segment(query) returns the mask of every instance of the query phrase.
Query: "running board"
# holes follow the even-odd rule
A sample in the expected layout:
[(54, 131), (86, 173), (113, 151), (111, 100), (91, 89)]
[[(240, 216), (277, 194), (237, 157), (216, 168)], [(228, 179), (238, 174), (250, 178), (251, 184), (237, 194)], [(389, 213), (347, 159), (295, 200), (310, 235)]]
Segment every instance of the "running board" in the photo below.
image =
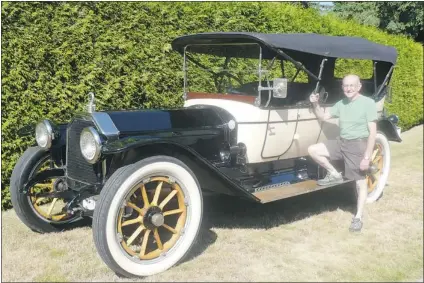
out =
[(318, 186), (316, 180), (309, 180), (290, 185), (286, 185), (276, 186), (269, 189), (260, 191), (254, 193), (252, 194), (259, 199), (261, 203), (266, 203), (278, 200), (311, 192), (321, 190), (327, 188), (352, 182), (354, 182), (350, 180), (346, 180), (342, 183), (334, 185), (324, 186)]

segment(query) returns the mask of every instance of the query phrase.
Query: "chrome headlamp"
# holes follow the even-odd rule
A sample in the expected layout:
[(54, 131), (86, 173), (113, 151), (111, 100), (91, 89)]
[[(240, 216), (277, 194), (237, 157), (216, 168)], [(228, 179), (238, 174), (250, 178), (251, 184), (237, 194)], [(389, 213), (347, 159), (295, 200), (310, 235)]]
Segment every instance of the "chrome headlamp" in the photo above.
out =
[(36, 141), (38, 145), (42, 148), (46, 150), (50, 148), (52, 144), (54, 137), (53, 127), (50, 121), (48, 120), (43, 120), (43, 121), (39, 123), (36, 125), (35, 136)]
[(88, 162), (92, 164), (96, 163), (99, 159), (101, 154), (101, 139), (97, 131), (92, 127), (88, 127), (83, 129), (81, 133), (80, 140), (80, 146), (81, 152), (83, 156), (87, 161)]

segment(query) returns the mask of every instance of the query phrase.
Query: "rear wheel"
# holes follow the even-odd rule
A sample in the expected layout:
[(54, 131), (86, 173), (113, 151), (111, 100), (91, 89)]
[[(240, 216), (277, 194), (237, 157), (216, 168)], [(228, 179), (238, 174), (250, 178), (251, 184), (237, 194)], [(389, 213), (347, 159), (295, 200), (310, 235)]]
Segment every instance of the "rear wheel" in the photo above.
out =
[(376, 138), (374, 150), (371, 157), (371, 164), (369, 172), (366, 178), (366, 182), (368, 187), (368, 191), (367, 202), (370, 203), (375, 201), (379, 199), (382, 195), (387, 182), (388, 177), (390, 169), (391, 157), (390, 148), (389, 143), (385, 135), (381, 133), (377, 133)]
[(41, 196), (54, 191), (54, 187), (61, 181), (61, 176), (53, 176), (45, 180), (40, 181), (29, 188), (26, 194), (19, 192), (23, 187), (33, 176), (42, 171), (50, 168), (50, 154), (39, 147), (32, 147), (27, 149), (18, 161), (12, 173), (10, 187), (12, 205), (17, 215), (25, 225), (34, 231), (42, 233), (52, 232), (56, 232), (67, 228), (67, 224), (78, 219), (80, 217), (67, 214), (64, 209), (67, 204), (67, 200), (60, 198)]
[(174, 265), (186, 255), (193, 243), (199, 231), (202, 215), (202, 195), (197, 179), (189, 168), (183, 163), (175, 158), (163, 156), (157, 156), (148, 158), (117, 170), (108, 180), (101, 192), (100, 197), (97, 203), (93, 219), (93, 233), (95, 243), (100, 256), (109, 267), (117, 273), (126, 277), (152, 275), (166, 270)]

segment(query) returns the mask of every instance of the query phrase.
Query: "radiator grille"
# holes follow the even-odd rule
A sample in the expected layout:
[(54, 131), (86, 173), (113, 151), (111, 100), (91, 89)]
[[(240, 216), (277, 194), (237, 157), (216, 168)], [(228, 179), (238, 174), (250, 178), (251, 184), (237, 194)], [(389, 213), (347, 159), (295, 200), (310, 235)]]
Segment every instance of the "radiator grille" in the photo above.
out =
[(84, 128), (90, 126), (94, 126), (93, 122), (84, 120), (79, 120), (75, 119), (68, 127), (67, 142), (67, 176), (72, 179), (83, 182), (93, 184), (97, 182), (97, 178), (95, 169), (95, 165), (93, 165), (87, 162), (82, 155), (79, 144), (81, 132)]

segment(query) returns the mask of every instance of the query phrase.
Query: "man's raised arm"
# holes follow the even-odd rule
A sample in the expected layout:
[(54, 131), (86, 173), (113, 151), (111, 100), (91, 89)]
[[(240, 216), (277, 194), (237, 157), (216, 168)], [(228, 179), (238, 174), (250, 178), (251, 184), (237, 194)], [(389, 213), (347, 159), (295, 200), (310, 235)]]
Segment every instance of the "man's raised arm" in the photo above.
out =
[(319, 94), (312, 93), (310, 96), (310, 102), (312, 103), (313, 109), (314, 112), (317, 118), (322, 121), (330, 119), (333, 116), (329, 113), (331, 112), (324, 112), (323, 108), (321, 108), (318, 101), (319, 99)]

